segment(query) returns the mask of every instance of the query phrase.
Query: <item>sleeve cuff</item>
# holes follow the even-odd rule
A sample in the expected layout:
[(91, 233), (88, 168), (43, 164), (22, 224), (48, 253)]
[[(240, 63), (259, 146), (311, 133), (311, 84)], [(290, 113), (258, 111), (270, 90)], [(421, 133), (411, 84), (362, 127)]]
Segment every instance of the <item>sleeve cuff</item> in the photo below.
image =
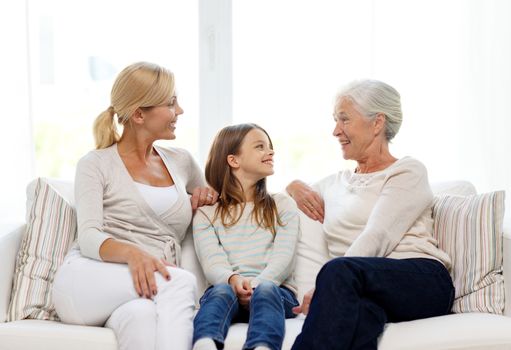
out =
[(222, 272), (214, 282), (213, 284), (219, 284), (223, 283), (227, 284), (229, 283), (229, 279), (232, 275), (236, 274), (238, 274), (232, 271), (227, 270), (223, 272)]
[(103, 261), (100, 256), (99, 251), (101, 246), (107, 239), (112, 238), (107, 234), (103, 232), (95, 232), (97, 233), (88, 235), (87, 240), (80, 240), (79, 243), (80, 250), (82, 255), (96, 260)]

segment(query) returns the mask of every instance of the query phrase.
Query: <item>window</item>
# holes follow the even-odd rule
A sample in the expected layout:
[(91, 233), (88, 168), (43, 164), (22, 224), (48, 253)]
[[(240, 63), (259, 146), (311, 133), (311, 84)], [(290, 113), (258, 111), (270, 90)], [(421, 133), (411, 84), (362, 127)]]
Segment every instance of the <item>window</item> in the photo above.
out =
[[(34, 175), (72, 178), (77, 160), (93, 147), (91, 125), (97, 114), (108, 107), (112, 80), (121, 68), (137, 60), (155, 61), (172, 69), (176, 74), (179, 99), (186, 112), (179, 120), (178, 138), (170, 144), (188, 148), (202, 164), (213, 136), (219, 128), (231, 123), (256, 122), (269, 131), (276, 147), (276, 174), (269, 181), (271, 191), (279, 191), (293, 178), (314, 181), (341, 168), (352, 165), (343, 160), (339, 146), (331, 135), (333, 97), (340, 86), (354, 79), (369, 78), (381, 79), (396, 87), (402, 96), (404, 120), (401, 130), (391, 146), (396, 156), (411, 155), (425, 162), (431, 180), (466, 179), (474, 183), (480, 192), (510, 187), (511, 166), (505, 162), (510, 147), (508, 98), (511, 94), (511, 24), (509, 17), (511, 2), (504, 0), (473, 1), (343, 0), (242, 0), (175, 0), (119, 1), (10, 0), (0, 3), (3, 33), (2, 42), (10, 51), (0, 58), (4, 71), (0, 85), (6, 101), (6, 115), (11, 116), (9, 131), (2, 139), (6, 164), (17, 163), (16, 172), (4, 172), (2, 180), (7, 197), (21, 198), (16, 205), (21, 208), (25, 185)], [(3, 201), (2, 212), (14, 212), (12, 203)], [(32, 152), (32, 133), (36, 149), (34, 158)]]
[(370, 16), (372, 8), (372, 1), (282, 1), (258, 0), (254, 1), (233, 1), (233, 114), (235, 123), (254, 122), (266, 129), (272, 138), (275, 149), (275, 175), (269, 179), (270, 189), (277, 191), (283, 189), (288, 182), (296, 178), (308, 181), (315, 181), (349, 164), (343, 161), (340, 148), (332, 133), (334, 126), (332, 113), (335, 93), (342, 85), (353, 79), (368, 76), (371, 70), (371, 24), (361, 25), (360, 19)]
[(178, 96), (185, 112), (178, 121), (178, 137), (171, 145), (185, 147), (193, 153), (198, 154), (198, 6), (196, 1), (182, 0), (113, 1), (89, 0), (85, 1), (28, 0), (32, 108), (36, 155), (36, 175), (66, 178), (73, 178), (76, 161), (93, 147), (92, 125), (96, 116), (108, 107), (111, 86), (116, 74), (126, 66), (137, 61), (152, 61), (170, 69), (175, 73)]
[(511, 76), (508, 63), (511, 58), (511, 25), (508, 18), (511, 2), (502, 0), (476, 1), (341, 0), (246, 0), (232, 1), (233, 107), (233, 122), (255, 122), (267, 129), (275, 144), (276, 152), (275, 175), (269, 180), (272, 190), (280, 190), (293, 178), (314, 181), (353, 164), (343, 160), (340, 148), (331, 134), (334, 126), (332, 120), (333, 99), (337, 90), (351, 80), (367, 78), (383, 80), (396, 88), (401, 94), (404, 119), (400, 132), (392, 142), (391, 150), (396, 157), (411, 155), (425, 163), (432, 181), (466, 179), (487, 190), (508, 186), (511, 167), (499, 165), (499, 171), (491, 171), (506, 158), (507, 147), (503, 145), (509, 125), (508, 109), (505, 105), (511, 92)]

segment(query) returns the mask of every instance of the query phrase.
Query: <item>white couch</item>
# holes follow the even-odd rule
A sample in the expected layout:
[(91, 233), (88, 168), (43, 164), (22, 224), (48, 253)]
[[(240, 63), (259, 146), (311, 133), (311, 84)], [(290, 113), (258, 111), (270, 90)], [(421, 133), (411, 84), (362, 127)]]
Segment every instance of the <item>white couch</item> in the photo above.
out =
[[(11, 296), (11, 289), (16, 255), (25, 230), (25, 223), (0, 223), (0, 350), (12, 350), (45, 349), (58, 350), (62, 349), (85, 350), (117, 350), (117, 343), (112, 330), (104, 328), (67, 325), (53, 321), (27, 320), (6, 322), (6, 314)], [(388, 324), (379, 341), (379, 350), (413, 349), (417, 350), (464, 349), (483, 350), (511, 349), (511, 317), (479, 313), (464, 313), (408, 322)], [(301, 221), (302, 237), (299, 244), (295, 274), (299, 287), (300, 298), (313, 285), (315, 275), (321, 266), (327, 259), (325, 246), (320, 225), (302, 216)], [(505, 224), (504, 235), (504, 276), (506, 283), (506, 315), (511, 315), (511, 288), (508, 275), (511, 271), (511, 230)], [(205, 282), (194, 252), (190, 234), (183, 243), (183, 267), (192, 271), (197, 275), (201, 291), (205, 286)], [(226, 350), (240, 349), (244, 342), (247, 324), (234, 324), (230, 329), (226, 341)], [(473, 186), (464, 182), (435, 184), (434, 188), (436, 193), (470, 194), (474, 191)], [(282, 349), (289, 349), (303, 324), (303, 317), (286, 320), (286, 335)], [(66, 198), (72, 203), (72, 184), (59, 181), (55, 181), (52, 185)], [(509, 208), (506, 214), (506, 220), (511, 219)]]

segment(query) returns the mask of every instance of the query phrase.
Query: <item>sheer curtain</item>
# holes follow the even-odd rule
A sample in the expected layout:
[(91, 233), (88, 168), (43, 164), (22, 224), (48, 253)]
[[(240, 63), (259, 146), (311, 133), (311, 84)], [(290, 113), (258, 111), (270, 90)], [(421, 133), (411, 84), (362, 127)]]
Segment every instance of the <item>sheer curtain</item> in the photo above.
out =
[(94, 118), (109, 106), (109, 95), (113, 80), (118, 72), (127, 65), (140, 60), (157, 62), (175, 72), (177, 89), (185, 114), (179, 118), (179, 137), (172, 145), (186, 148), (194, 154), (198, 155), (198, 1), (180, 0), (116, 1), (108, 2), (96, 0), (79, 1), (49, 0), (7, 0), (0, 2), (0, 43), (4, 49), (0, 58), (0, 87), (4, 124), (0, 145), (2, 159), (0, 211), (1, 220), (11, 220), (24, 214), (25, 189), (28, 182), (37, 176), (73, 179), (76, 163), (80, 157), (93, 148), (92, 125)]
[(479, 191), (502, 189), (511, 190), (511, 160), (507, 153), (511, 146), (511, 138), (507, 135), (511, 125), (511, 111), (509, 107), (511, 96), (511, 2), (504, 0), (461, 0), (457, 1), (430, 1), (422, 3), (403, 1), (375, 1), (374, 42), (374, 73), (383, 79), (395, 81), (402, 94), (405, 117), (402, 130), (394, 145), (397, 153), (414, 155), (426, 163), (432, 180), (467, 179), (474, 183)]
[[(85, 17), (99, 16), (101, 21), (94, 26), (80, 25), (89, 30), (74, 39), (70, 36), (80, 27), (64, 14), (54, 16), (57, 57), (56, 69), (64, 70), (71, 66), (70, 73), (55, 71), (55, 77), (62, 77), (66, 101), (43, 108), (41, 103), (59, 100), (29, 88), (29, 80), (49, 81), (30, 61), (37, 63), (46, 46), (34, 47), (27, 40), (27, 3), (44, 11), (48, 8), (32, 0), (18, 1), (11, 0), (0, 2), (1, 45), (7, 49), (0, 58), (0, 91), (3, 103), (4, 130), (0, 142), (2, 161), (0, 219), (9, 219), (23, 211), (25, 185), (36, 175), (32, 126), (40, 115), (46, 114), (56, 118), (53, 107), (58, 105), (61, 123), (77, 126), (82, 119), (84, 127), (76, 132), (90, 136), (91, 118), (107, 104), (108, 83), (102, 84), (100, 76), (91, 77), (90, 64), (96, 64), (98, 56), (110, 58), (118, 68), (136, 59), (156, 60), (176, 70), (181, 98), (187, 113), (182, 119), (183, 134), (178, 138), (204, 159), (212, 136), (217, 129), (231, 122), (256, 122), (268, 129), (276, 147), (276, 175), (270, 179), (271, 190), (281, 190), (289, 180), (297, 177), (311, 182), (350, 164), (343, 161), (339, 147), (332, 136), (332, 100), (338, 88), (354, 78), (374, 78), (386, 81), (397, 88), (402, 96), (404, 119), (402, 128), (391, 147), (397, 156), (411, 155), (423, 161), (429, 170), (431, 180), (465, 179), (474, 183), (480, 192), (501, 189), (508, 190), (508, 206), (511, 202), (511, 162), (507, 151), (511, 149), (511, 139), (508, 134), (511, 127), (511, 0), (440, 0), (420, 1), (398, 0), (217, 0), (219, 13), (198, 15), (199, 9), (211, 0), (188, 1), (178, 0), (172, 3), (184, 5), (167, 11), (165, 1), (129, 2), (129, 9), (140, 9), (137, 24), (150, 29), (150, 33), (119, 41), (124, 32), (117, 17), (115, 6), (102, 6), (99, 15), (83, 2)], [(217, 57), (220, 68), (211, 77), (229, 87), (218, 94), (218, 84), (199, 82), (199, 64), (213, 70), (210, 57)], [(210, 96), (209, 106), (221, 98), (223, 102), (213, 115), (206, 107), (202, 96)], [(56, 9), (67, 8), (75, 14), (80, 6), (47, 0)], [(209, 25), (208, 15), (218, 21), (232, 21), (232, 25), (224, 23)], [(76, 80), (86, 78), (89, 85), (75, 87)], [(77, 140), (73, 147), (91, 147), (88, 143)], [(198, 42), (209, 44), (209, 50), (198, 50)], [(218, 36), (213, 36), (215, 25), (222, 30)], [(218, 40), (232, 34), (232, 40)], [(76, 117), (77, 113), (84, 113), (88, 118)], [(232, 66), (227, 63), (232, 51)], [(232, 96), (228, 83), (232, 78)], [(136, 49), (125, 52), (132, 44)]]
[(22, 1), (2, 1), (0, 5), (0, 30), (2, 34), (0, 42), (3, 48), (0, 60), (0, 98), (2, 102), (2, 132), (0, 138), (0, 157), (1, 161), (0, 180), (0, 222), (23, 220), (23, 216), (25, 204), (25, 189), (27, 182), (34, 176), (33, 161), (33, 146), (29, 108), (28, 67), (27, 33), (26, 20), (26, 3)]
[(176, 77), (176, 86), (179, 100), (185, 111), (178, 121), (177, 139), (169, 144), (186, 148), (194, 154), (198, 154), (198, 8), (196, 1), (182, 0), (114, 1), (89, 0), (27, 0), (29, 28), (28, 44), (31, 53), (30, 66), (33, 73), (31, 79), (31, 98), (34, 134), (36, 150), (36, 175), (74, 179), (75, 166), (79, 158), (94, 147), (92, 133), (92, 124), (97, 115), (108, 107), (111, 87), (116, 76), (125, 66), (138, 61), (155, 62), (172, 70)]
[(350, 163), (342, 162), (341, 151), (330, 135), (333, 125), (331, 116), (332, 100), (338, 87), (356, 78), (374, 78), (388, 82), (401, 92), (404, 115), (403, 127), (393, 142), (392, 149), (398, 157), (410, 155), (426, 163), (432, 181), (463, 179), (472, 181), (480, 192), (506, 188), (511, 198), (511, 160), (507, 153), (511, 146), (511, 139), (507, 134), (511, 127), (511, 113), (509, 106), (511, 99), (511, 2), (506, 0), (437, 0), (423, 1), (389, 0), (284, 1), (258, 0), (233, 3), (233, 101), (235, 122), (255, 121), (268, 129), (276, 144), (277, 166), (273, 189), (281, 189), (290, 179), (298, 177), (312, 182)]

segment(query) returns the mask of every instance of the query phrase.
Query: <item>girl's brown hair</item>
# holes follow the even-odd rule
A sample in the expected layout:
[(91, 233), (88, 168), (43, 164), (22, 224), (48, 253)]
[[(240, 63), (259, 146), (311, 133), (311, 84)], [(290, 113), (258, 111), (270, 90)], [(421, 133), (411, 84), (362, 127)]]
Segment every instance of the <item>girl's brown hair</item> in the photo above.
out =
[[(233, 173), (231, 168), (227, 162), (228, 155), (238, 155), (243, 141), (246, 135), (253, 129), (258, 129), (264, 132), (270, 141), (270, 146), (273, 150), (273, 145), (267, 132), (262, 128), (255, 124), (239, 124), (226, 127), (219, 131), (215, 138), (211, 147), (205, 169), (206, 180), (211, 187), (220, 194), (218, 204), (213, 221), (220, 217), (222, 224), (226, 227), (232, 227), (239, 221), (245, 207), (245, 196), (240, 182)], [(271, 196), (267, 191), (266, 184), (266, 177), (256, 182), (254, 197), (254, 208), (252, 214), (254, 220), (259, 227), (270, 230), (274, 236), (276, 233), (276, 225), (283, 226), (275, 202)]]

